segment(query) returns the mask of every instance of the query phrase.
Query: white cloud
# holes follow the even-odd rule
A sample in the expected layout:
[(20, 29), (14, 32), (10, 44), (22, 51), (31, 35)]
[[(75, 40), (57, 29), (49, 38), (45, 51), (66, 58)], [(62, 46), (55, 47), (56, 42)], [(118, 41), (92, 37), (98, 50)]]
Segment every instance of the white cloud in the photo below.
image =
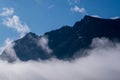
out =
[[(14, 47), (15, 43), (12, 42), (14, 41), (9, 38), (7, 38), (4, 43), (4, 46), (0, 48), (1, 50), (1, 54), (2, 54), (4, 50), (5, 54), (5, 55), (2, 56), (2, 59), (10, 61), (8, 60), (11, 60), (18, 61), (19, 59), (17, 57), (13, 47)], [(8, 59), (8, 57), (9, 57), (9, 58)]]
[(78, 12), (84, 14), (86, 14), (87, 13), (85, 9), (86, 8), (81, 8), (77, 6), (75, 6), (71, 8), (71, 11)]
[(99, 15), (91, 15), (92, 17), (101, 18)]
[(100, 48), (106, 47), (104, 48), (111, 46), (109, 47), (114, 46), (114, 43), (110, 42), (111, 41), (107, 39), (103, 37), (103, 38), (100, 39), (98, 38), (93, 39), (93, 41), (91, 45), (91, 47), (98, 48), (99, 48), (102, 47)]
[(6, 54), (7, 52), (6, 56), (7, 56), (13, 60), (15, 60), (15, 61), (19, 59), (17, 57), (15, 51), (13, 47), (14, 47), (15, 43), (13, 43), (13, 40), (12, 40), (8, 38), (7, 38), (5, 42), (6, 46), (5, 45), (5, 50), (4, 50)]
[(2, 21), (3, 25), (5, 25), (7, 27), (14, 29), (20, 34), (20, 37), (23, 37), (25, 34), (26, 33), (30, 31), (29, 26), (21, 21), (19, 17), (20, 16), (15, 15), (14, 12), (15, 14), (14, 8), (3, 8), (1, 14), (0, 12), (1, 19), (2, 17), (3, 23)]
[(87, 12), (85, 8), (83, 7), (79, 7), (78, 5), (80, 2), (80, 0), (68, 0), (69, 6), (70, 6), (70, 10), (74, 12), (78, 12), (84, 14), (84, 15), (88, 13)]
[(3, 45), (1, 48), (0, 46), (0, 55), (1, 55), (5, 48)]
[[(2, 12), (0, 13), (0, 17), (1, 17), (3, 21), (2, 24), (9, 28), (11, 28), (17, 31), (20, 35), (20, 37), (23, 37), (25, 34), (26, 33), (30, 31), (30, 30), (27, 24), (23, 23), (20, 19), (19, 16), (15, 15), (14, 12), (14, 8), (2, 8)], [(12, 41), (8, 38), (7, 38), (4, 43), (5, 43), (4, 46), (0, 47), (0, 53), (1, 55), (3, 51), (6, 51), (6, 53), (11, 53), (6, 55), (9, 56), (14, 59), (16, 60), (17, 59), (15, 53), (14, 48), (13, 50), (14, 43), (12, 43)]]
[(116, 17), (109, 18), (112, 19), (119, 19), (120, 17), (116, 16)]
[(4, 46), (0, 47), (0, 54), (2, 54), (2, 53), (5, 49), (7, 47), (12, 43), (12, 40), (10, 38), (6, 38), (6, 40), (4, 42)]
[(5, 18), (3, 22), (3, 24), (10, 28), (11, 28), (15, 29), (19, 34), (20, 32), (20, 35), (21, 37), (25, 35), (25, 33), (29, 32), (30, 30), (27, 24), (22, 23), (19, 18), (19, 17), (15, 15), (10, 18)]
[(38, 41), (38, 44), (41, 48), (42, 46), (42, 49), (48, 53), (52, 53), (52, 50), (49, 48), (48, 43), (49, 41), (47, 37), (46, 36), (42, 36)]
[[(23, 62), (17, 62), (13, 63), (13, 64), (2, 61), (0, 61), (0, 80), (120, 80), (120, 75), (119, 77), (120, 71), (120, 62), (119, 64), (120, 58), (120, 44), (118, 43), (113, 43), (110, 41), (104, 38), (100, 39), (96, 38), (95, 40), (94, 38), (92, 45), (94, 45), (94, 47), (92, 46), (93, 48), (86, 51), (90, 54), (89, 56), (77, 59), (74, 61), (69, 62), (67, 61), (62, 61), (54, 59), (50, 61), (41, 61), (37, 62), (33, 61)], [(95, 45), (95, 43), (101, 44), (103, 45)], [(109, 43), (111, 44), (115, 44), (113, 45), (109, 45)]]
[(1, 14), (0, 12), (0, 16), (5, 17), (6, 16), (10, 16), (14, 14), (14, 9), (12, 8), (4, 8), (1, 10), (3, 10)]

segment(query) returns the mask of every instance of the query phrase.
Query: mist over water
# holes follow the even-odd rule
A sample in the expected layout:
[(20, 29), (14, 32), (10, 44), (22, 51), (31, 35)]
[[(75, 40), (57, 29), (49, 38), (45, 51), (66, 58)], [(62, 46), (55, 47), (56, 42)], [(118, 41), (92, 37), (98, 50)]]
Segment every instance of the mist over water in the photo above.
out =
[(0, 60), (0, 80), (120, 80), (120, 62), (119, 64), (120, 58), (120, 44), (116, 42), (112, 42), (109, 40), (105, 38), (100, 38), (102, 39), (96, 38), (94, 38), (90, 49), (84, 50), (89, 54), (88, 56), (79, 58), (71, 62), (54, 59), (45, 61), (29, 61), (27, 62), (17, 61), (13, 63), (9, 63), (6, 61), (4, 61)]

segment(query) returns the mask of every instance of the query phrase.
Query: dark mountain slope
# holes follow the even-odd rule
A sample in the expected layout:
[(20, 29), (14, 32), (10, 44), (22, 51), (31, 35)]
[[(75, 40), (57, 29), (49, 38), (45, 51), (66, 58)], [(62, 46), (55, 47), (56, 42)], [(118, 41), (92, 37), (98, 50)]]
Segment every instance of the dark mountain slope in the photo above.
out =
[(85, 16), (84, 19), (83, 19), (79, 22), (77, 22), (74, 26), (74, 27), (76, 30), (74, 31), (78, 30), (78, 33), (82, 33), (79, 35), (86, 36), (90, 36), (91, 38), (94, 37), (103, 37), (103, 36), (107, 37), (111, 38), (109, 37), (114, 38), (119, 38), (120, 36), (120, 19), (113, 20), (111, 19), (106, 19), (94, 18), (89, 16)]
[[(40, 59), (45, 60), (52, 57), (55, 57), (59, 59), (72, 59), (75, 54), (76, 56), (76, 52), (85, 48), (88, 48), (90, 44), (91, 43), (93, 38), (100, 37), (106, 37), (112, 40), (116, 39), (120, 40), (120, 19), (113, 20), (111, 19), (105, 19), (97, 18), (89, 16), (85, 16), (81, 21), (76, 22), (74, 26), (73, 27), (65, 26), (59, 29), (51, 31), (46, 33), (42, 36), (39, 36), (33, 33), (29, 33), (24, 37), (21, 39), (15, 41), (14, 49), (18, 58), (23, 61), (32, 60), (36, 60), (40, 58)], [(44, 51), (42, 47), (38, 45), (38, 41), (44, 36), (47, 36), (48, 40), (48, 47), (53, 51), (50, 53), (46, 53), (48, 52)], [(4, 51), (2, 55), (6, 55), (8, 54)], [(86, 54), (82, 54), (81, 52), (80, 56), (84, 56)]]

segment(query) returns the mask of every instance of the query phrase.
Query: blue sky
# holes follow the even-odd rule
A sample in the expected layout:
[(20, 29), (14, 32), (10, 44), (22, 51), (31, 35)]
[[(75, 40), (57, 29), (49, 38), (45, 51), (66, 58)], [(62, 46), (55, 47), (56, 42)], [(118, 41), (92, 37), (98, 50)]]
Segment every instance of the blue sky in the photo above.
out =
[[(118, 17), (120, 16), (120, 0), (0, 0), (0, 37), (1, 35), (0, 42), (0, 46), (2, 46), (5, 44), (5, 40), (8, 39), (14, 40), (19, 38), (29, 31), (33, 32), (39, 35), (51, 30), (56, 29), (62, 27), (60, 26), (68, 25), (72, 26), (75, 22), (81, 20), (85, 14), (87, 14), (93, 16), (97, 16), (105, 18), (109, 18)], [(2, 14), (3, 13), (5, 14)], [(25, 31), (22, 31), (23, 30)]]

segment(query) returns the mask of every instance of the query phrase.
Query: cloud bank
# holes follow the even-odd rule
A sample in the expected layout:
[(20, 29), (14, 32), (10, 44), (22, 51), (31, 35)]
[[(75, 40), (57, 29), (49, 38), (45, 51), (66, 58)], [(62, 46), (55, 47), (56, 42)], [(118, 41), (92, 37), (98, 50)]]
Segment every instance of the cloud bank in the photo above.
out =
[(9, 63), (5, 61), (0, 61), (0, 79), (3, 80), (120, 80), (120, 75), (119, 77), (120, 71), (120, 62), (119, 64), (120, 58), (120, 44), (112, 42), (105, 38), (100, 38), (102, 39), (97, 38), (95, 40), (94, 38), (92, 45), (91, 44), (91, 49), (85, 50), (88, 54), (89, 52), (89, 56), (76, 59), (75, 61), (70, 62), (66, 61), (62, 61), (55, 59), (54, 59), (47, 61), (37, 61), (39, 62), (34, 61), (22, 62)]

